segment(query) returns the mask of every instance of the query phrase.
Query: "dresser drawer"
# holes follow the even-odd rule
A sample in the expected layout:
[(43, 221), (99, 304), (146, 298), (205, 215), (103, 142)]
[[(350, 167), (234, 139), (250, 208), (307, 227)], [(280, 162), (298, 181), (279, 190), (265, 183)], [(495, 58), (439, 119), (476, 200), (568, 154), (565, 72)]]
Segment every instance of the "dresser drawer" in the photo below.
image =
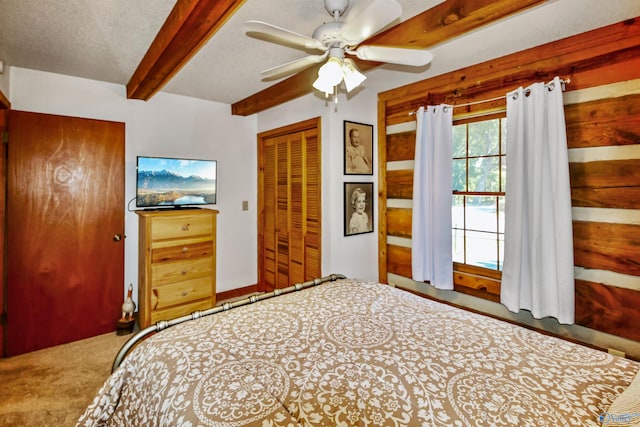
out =
[(205, 241), (205, 242), (185, 244), (174, 246), (152, 248), (151, 253), (151, 262), (153, 263), (166, 262), (212, 256), (213, 250), (213, 241)]
[(151, 269), (152, 273), (151, 282), (152, 287), (170, 283), (183, 281), (207, 276), (211, 277), (213, 270), (213, 264), (212, 257), (205, 257), (192, 260), (188, 260), (177, 262), (171, 262), (152, 264)]
[(186, 304), (190, 302), (207, 298), (210, 305), (211, 304), (212, 288), (212, 281), (210, 277), (201, 278), (183, 281), (155, 287), (152, 289), (151, 300), (151, 306), (153, 310), (164, 309), (173, 306)]
[(150, 324), (154, 324), (160, 320), (168, 320), (176, 318), (181, 316), (188, 315), (195, 311), (208, 309), (212, 307), (211, 299), (205, 301), (201, 301), (174, 307), (162, 310), (152, 311), (150, 315)]
[(153, 218), (153, 240), (175, 239), (192, 237), (204, 235), (212, 235), (213, 227), (212, 215), (185, 214), (186, 215), (162, 216)]

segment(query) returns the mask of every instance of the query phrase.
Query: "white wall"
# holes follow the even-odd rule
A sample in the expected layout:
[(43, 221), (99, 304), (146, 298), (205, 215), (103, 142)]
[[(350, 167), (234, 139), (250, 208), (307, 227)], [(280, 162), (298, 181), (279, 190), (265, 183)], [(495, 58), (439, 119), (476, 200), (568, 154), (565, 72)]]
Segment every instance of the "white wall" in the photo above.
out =
[[(350, 277), (377, 280), (377, 197), (373, 200), (374, 232), (345, 237), (343, 219), (343, 183), (349, 181), (373, 182), (377, 193), (377, 158), (374, 157), (374, 174), (370, 176), (343, 175), (343, 120), (374, 124), (374, 156), (377, 156), (377, 94), (361, 90), (349, 99), (341, 95), (337, 106), (314, 95), (308, 95), (253, 116), (246, 117), (232, 116), (228, 105), (160, 92), (148, 101), (127, 100), (125, 86), (15, 67), (11, 67), (9, 91), (13, 109), (19, 110), (123, 122), (126, 128), (125, 171), (125, 193), (127, 202), (135, 196), (135, 160), (137, 155), (178, 156), (218, 159), (219, 196), (217, 204), (212, 207), (220, 211), (218, 218), (217, 293), (255, 284), (257, 280), (257, 133), (320, 116), (322, 121), (322, 247), (322, 274), (341, 273)], [(125, 217), (125, 273), (123, 295), (128, 283), (133, 283), (137, 295), (137, 273), (138, 217), (127, 210)], [(242, 200), (249, 200), (249, 211), (242, 211)]]
[[(327, 102), (313, 93), (258, 114), (258, 132), (266, 131), (320, 116), (322, 124), (321, 144), (322, 150), (322, 274), (342, 273), (350, 277), (374, 280), (378, 280), (377, 197), (373, 199), (374, 225), (374, 232), (345, 237), (343, 219), (343, 182), (374, 182), (374, 190), (377, 194), (377, 93), (361, 90), (347, 99), (345, 95), (339, 95), (338, 104)], [(344, 175), (343, 122), (345, 120), (374, 125), (374, 175), (368, 176)]]
[[(256, 204), (257, 196), (256, 117), (232, 116), (230, 105), (163, 93), (156, 94), (150, 101), (127, 100), (125, 86), (20, 68), (11, 67), (10, 89), (12, 108), (18, 110), (124, 122), (126, 130), (125, 169), (125, 194), (127, 202), (135, 196), (135, 161), (137, 155), (178, 156), (218, 160), (218, 204), (209, 206), (218, 210), (217, 292), (224, 291), (255, 284), (257, 280), (257, 227)], [(125, 276), (123, 286), (123, 296), (128, 283), (134, 283), (134, 296), (137, 291), (138, 216), (131, 212), (125, 212)], [(249, 200), (249, 211), (242, 211), (242, 200)]]

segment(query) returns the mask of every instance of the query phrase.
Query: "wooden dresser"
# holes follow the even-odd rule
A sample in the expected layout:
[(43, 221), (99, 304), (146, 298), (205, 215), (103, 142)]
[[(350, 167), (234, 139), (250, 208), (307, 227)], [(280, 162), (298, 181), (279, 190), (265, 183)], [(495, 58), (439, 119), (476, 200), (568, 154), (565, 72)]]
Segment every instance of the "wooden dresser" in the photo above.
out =
[(195, 311), (215, 306), (216, 284), (216, 219), (218, 211), (209, 209), (172, 209), (155, 211), (137, 211), (139, 218), (139, 272), (138, 295), (138, 321), (141, 329), (160, 320), (165, 320), (189, 314)]

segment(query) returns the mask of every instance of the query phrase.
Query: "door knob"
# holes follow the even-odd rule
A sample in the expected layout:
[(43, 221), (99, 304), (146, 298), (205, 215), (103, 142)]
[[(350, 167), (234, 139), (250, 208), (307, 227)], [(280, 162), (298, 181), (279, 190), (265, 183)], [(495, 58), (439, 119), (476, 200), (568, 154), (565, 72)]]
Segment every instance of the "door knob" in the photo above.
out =
[(118, 242), (122, 240), (122, 235), (120, 234), (115, 234), (113, 237), (113, 241)]

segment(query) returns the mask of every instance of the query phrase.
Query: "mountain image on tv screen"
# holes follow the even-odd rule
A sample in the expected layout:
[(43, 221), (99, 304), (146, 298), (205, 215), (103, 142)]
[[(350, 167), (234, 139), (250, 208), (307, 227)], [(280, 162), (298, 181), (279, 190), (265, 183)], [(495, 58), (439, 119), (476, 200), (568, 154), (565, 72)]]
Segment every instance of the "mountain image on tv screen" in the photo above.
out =
[(204, 204), (216, 204), (216, 179), (216, 160), (200, 160), (147, 157), (138, 157), (137, 168), (137, 180), (136, 205), (140, 207), (197, 205)]

